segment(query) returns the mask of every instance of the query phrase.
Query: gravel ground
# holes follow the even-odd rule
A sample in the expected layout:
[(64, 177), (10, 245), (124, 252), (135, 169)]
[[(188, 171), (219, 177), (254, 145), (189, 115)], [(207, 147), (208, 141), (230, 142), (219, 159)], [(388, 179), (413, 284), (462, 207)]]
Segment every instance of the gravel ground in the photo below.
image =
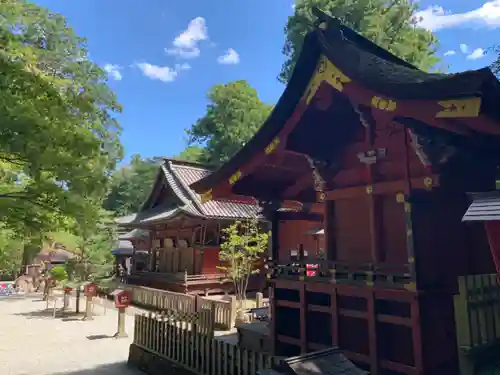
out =
[[(141, 372), (127, 368), (125, 364), (133, 333), (133, 316), (127, 316), (126, 323), (126, 330), (130, 337), (122, 339), (109, 338), (116, 332), (117, 318), (117, 311), (113, 308), (108, 308), (105, 315), (103, 306), (96, 306), (94, 310), (95, 317), (94, 321), (82, 321), (70, 317), (66, 319), (52, 318), (52, 309), (45, 311), (46, 303), (41, 301), (38, 297), (31, 296), (24, 298), (6, 297), (0, 298), (0, 375), (134, 375), (142, 374)], [(74, 299), (70, 304), (74, 306)]]

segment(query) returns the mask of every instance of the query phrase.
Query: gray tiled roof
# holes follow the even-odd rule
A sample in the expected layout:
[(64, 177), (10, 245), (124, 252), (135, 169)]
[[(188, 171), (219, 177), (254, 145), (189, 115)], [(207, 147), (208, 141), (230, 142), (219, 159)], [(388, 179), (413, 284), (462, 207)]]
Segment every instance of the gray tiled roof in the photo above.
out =
[(200, 210), (204, 216), (215, 218), (242, 219), (247, 218), (256, 218), (260, 217), (260, 209), (258, 205), (234, 201), (222, 200), (213, 200), (203, 203), (202, 204), (200, 195), (193, 191), (189, 186), (193, 183), (205, 177), (212, 172), (206, 168), (194, 167), (190, 165), (179, 164), (169, 161), (171, 169), (185, 189), (190, 195), (196, 205)]
[(183, 214), (208, 218), (235, 219), (256, 218), (260, 217), (260, 210), (258, 205), (235, 201), (218, 201), (216, 200), (202, 203), (200, 195), (194, 192), (190, 187), (191, 184), (208, 175), (212, 172), (209, 169), (197, 164), (168, 159), (160, 168), (165, 180), (158, 179), (156, 183), (166, 183), (178, 199), (178, 203), (170, 201), (164, 206), (152, 208), (147, 207), (152, 203), (149, 198), (138, 213), (120, 218), (116, 220), (118, 225), (127, 226), (132, 226), (143, 224), (151, 224), (170, 219)]
[(117, 218), (115, 221), (118, 225), (122, 225), (130, 223), (134, 221), (137, 216), (137, 213), (135, 213), (129, 215)]
[(133, 229), (133, 230), (119, 236), (118, 238), (119, 240), (128, 241), (135, 238), (144, 238), (149, 237), (149, 233), (143, 230), (137, 229)]
[(494, 192), (480, 193), (471, 193), (472, 203), (469, 207), (464, 216), (462, 221), (487, 221), (500, 220), (500, 191), (492, 191)]

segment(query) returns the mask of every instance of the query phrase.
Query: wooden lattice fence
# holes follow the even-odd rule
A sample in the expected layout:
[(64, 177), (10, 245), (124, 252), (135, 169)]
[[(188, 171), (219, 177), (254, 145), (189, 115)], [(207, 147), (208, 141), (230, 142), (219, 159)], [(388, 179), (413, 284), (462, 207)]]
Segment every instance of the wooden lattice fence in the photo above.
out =
[(247, 350), (237, 346), (213, 337), (213, 333), (205, 329), (198, 323), (203, 315), (209, 316), (210, 312), (199, 311), (183, 318), (190, 320), (179, 320), (179, 316), (163, 314), (135, 315), (134, 344), (154, 354), (162, 357), (199, 375), (253, 375), (262, 369), (270, 368), (274, 364), (278, 364), (279, 359), (264, 353)]

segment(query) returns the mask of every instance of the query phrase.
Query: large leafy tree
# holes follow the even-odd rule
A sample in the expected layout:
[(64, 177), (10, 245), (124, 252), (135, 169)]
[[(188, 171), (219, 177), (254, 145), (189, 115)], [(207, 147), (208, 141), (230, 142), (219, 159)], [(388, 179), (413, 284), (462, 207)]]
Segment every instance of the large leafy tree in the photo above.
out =
[(88, 59), (85, 40), (76, 35), (62, 16), (23, 0), (3, 0), (0, 5), (0, 125), (0, 160), (4, 165), (3, 181), (0, 181), (0, 220), (10, 226), (23, 226), (26, 231), (39, 231), (51, 229), (57, 220), (65, 216), (71, 216), (83, 209), (97, 208), (87, 196), (100, 196), (105, 192), (108, 175), (122, 154), (118, 138), (119, 127), (112, 114), (120, 109), (114, 94), (107, 86), (105, 72)]
[(491, 49), (491, 52), (495, 53), (497, 56), (497, 57), (493, 62), (491, 65), (491, 68), (494, 73), (498, 76), (500, 76), (500, 45), (497, 45)]
[(255, 89), (251, 87), (247, 81), (240, 80), (224, 84), (217, 84), (210, 89), (207, 96), (209, 101), (205, 115), (201, 118), (187, 131), (190, 145), (204, 145), (205, 149), (204, 161), (214, 165), (220, 165), (230, 158), (256, 133), (270, 113), (272, 106), (265, 104), (259, 98)]
[(104, 201), (104, 208), (114, 213), (118, 216), (126, 215), (137, 212), (141, 205), (146, 199), (151, 190), (158, 172), (158, 167), (162, 161), (161, 158), (144, 158), (136, 154), (132, 158), (130, 163), (119, 168), (111, 177), (110, 189), (109, 193)]
[(183, 160), (191, 162), (202, 162), (206, 161), (207, 157), (205, 149), (199, 146), (195, 145), (191, 145), (191, 146), (186, 147), (182, 152), (177, 155), (174, 156), (175, 159)]
[(339, 18), (343, 23), (357, 31), (372, 41), (410, 63), (424, 70), (428, 70), (434, 67), (438, 60), (435, 54), (437, 40), (431, 32), (417, 26), (418, 21), (415, 17), (416, 9), (416, 2), (411, 0), (296, 0), (295, 13), (289, 18), (285, 27), (286, 41), (283, 49), (286, 59), (278, 79), (285, 83), (289, 80), (302, 46), (305, 35), (312, 29), (316, 18), (312, 13), (312, 8), (316, 7), (335, 17)]

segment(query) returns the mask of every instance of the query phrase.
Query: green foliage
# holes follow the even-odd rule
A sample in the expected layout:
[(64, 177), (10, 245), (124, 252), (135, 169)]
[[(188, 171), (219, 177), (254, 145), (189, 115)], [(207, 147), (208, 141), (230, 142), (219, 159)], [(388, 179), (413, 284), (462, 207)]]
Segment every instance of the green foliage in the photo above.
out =
[(110, 191), (105, 200), (103, 206), (105, 209), (113, 212), (118, 216), (122, 216), (137, 212), (142, 204), (147, 198), (154, 184), (158, 171), (159, 164), (163, 161), (157, 158), (143, 159), (138, 155), (134, 155), (130, 164), (121, 167), (111, 176), (111, 186)]
[(51, 268), (49, 272), (50, 276), (54, 278), (55, 280), (59, 282), (64, 281), (68, 279), (68, 274), (66, 270), (65, 266), (56, 266), (52, 268)]
[(118, 137), (120, 129), (112, 114), (121, 110), (113, 93), (106, 84), (107, 74), (87, 58), (86, 40), (76, 36), (64, 17), (23, 0), (5, 0), (0, 3), (0, 92), (0, 176), (0, 222), (25, 233), (49, 231), (64, 224), (65, 217), (71, 217), (77, 212), (91, 209), (92, 205), (86, 198), (90, 195), (101, 195), (105, 192), (108, 174), (114, 167), (122, 152)]
[(190, 145), (205, 145), (205, 154), (202, 160), (213, 165), (220, 165), (232, 157), (259, 129), (270, 113), (272, 106), (267, 105), (260, 100), (255, 90), (244, 79), (226, 84), (218, 84), (209, 89), (208, 96), (209, 102), (205, 116), (201, 118), (187, 131)]
[(117, 236), (111, 213), (101, 209), (96, 216), (88, 216), (82, 215), (77, 218), (77, 226), (74, 231), (79, 234), (79, 238), (77, 254), (78, 255), (77, 262), (69, 265), (72, 271), (72, 278), (81, 281), (93, 280), (97, 278), (101, 278), (109, 274), (113, 267), (113, 255), (110, 253), (116, 244)]
[(173, 157), (176, 159), (188, 161), (191, 162), (199, 162), (201, 163), (208, 159), (207, 158), (207, 157), (205, 149), (199, 146), (195, 145), (191, 145), (191, 146), (186, 147), (181, 153)]
[(409, 0), (297, 0), (294, 15), (289, 18), (285, 28), (286, 40), (283, 50), (286, 59), (279, 77), (280, 82), (286, 83), (289, 79), (301, 50), (305, 35), (312, 30), (316, 19), (311, 10), (316, 7), (335, 17), (339, 18), (346, 26), (350, 27), (377, 44), (410, 63), (426, 71), (434, 67), (439, 60), (435, 55), (437, 40), (431, 32), (416, 25), (415, 14), (417, 7), (416, 2)]
[(23, 245), (21, 239), (17, 236), (13, 230), (6, 228), (4, 224), (0, 224), (0, 279), (14, 279), (22, 264)]
[(491, 48), (491, 52), (492, 52), (497, 55), (497, 57), (493, 62), (491, 65), (491, 68), (494, 74), (498, 76), (496, 77), (500, 77), (500, 45), (496, 45), (495, 47)]
[(222, 230), (224, 240), (220, 246), (219, 258), (223, 265), (219, 267), (234, 284), (237, 297), (240, 302), (246, 299), (246, 291), (248, 284), (249, 277), (253, 274), (258, 273), (257, 263), (268, 247), (269, 233), (260, 231), (259, 222), (255, 220), (249, 220), (247, 221), (238, 221), (232, 224), (228, 227)]

